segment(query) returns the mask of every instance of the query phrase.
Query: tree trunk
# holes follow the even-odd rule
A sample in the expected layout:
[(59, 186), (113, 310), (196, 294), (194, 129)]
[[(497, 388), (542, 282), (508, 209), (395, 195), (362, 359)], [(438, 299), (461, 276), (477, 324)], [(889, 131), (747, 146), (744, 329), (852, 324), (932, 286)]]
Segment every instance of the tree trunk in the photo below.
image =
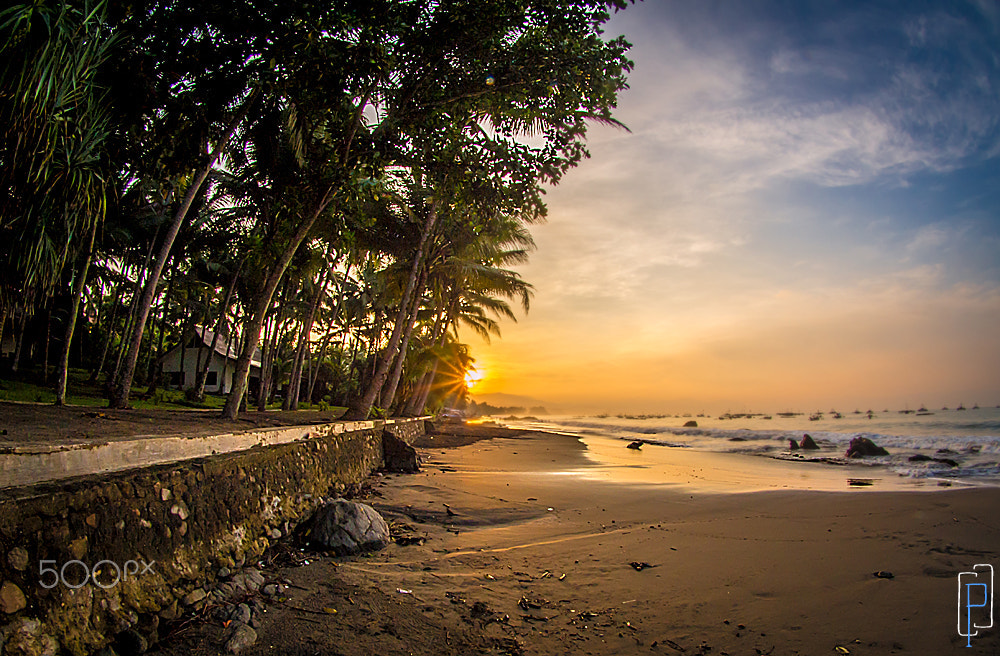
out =
[(404, 330), (411, 298), (415, 290), (418, 276), (423, 264), (425, 250), (438, 216), (439, 200), (435, 200), (432, 204), (424, 224), (420, 240), (404, 295), (388, 345), (380, 358), (371, 381), (363, 396), (350, 407), (345, 417), (352, 420), (362, 420), (367, 418), (376, 398), (381, 391), (386, 380), (390, 363), (395, 356)]
[(252, 92), (211, 154), (208, 163), (196, 176), (189, 187), (181, 204), (165, 236), (155, 263), (147, 278), (136, 323), (133, 328), (124, 368), (119, 374), (108, 407), (122, 409), (127, 408), (132, 381), (146, 323), (160, 277), (176, 238), (189, 210), (205, 181), (256, 98), (256, 92)]
[[(8, 306), (5, 302), (0, 302), (0, 349), (2, 349), (4, 331), (9, 312), (8, 311)], [(2, 350), (0, 350), (0, 359), (2, 359)]]
[[(433, 364), (425, 369), (420, 375), (418, 380), (411, 390), (409, 397), (401, 412), (402, 416), (414, 416), (419, 414), (417, 406), (425, 385), (429, 385), (432, 381), (432, 369), (436, 374), (436, 359)], [(437, 313), (431, 335), (430, 344), (432, 348), (437, 346), (438, 341), (443, 334), (445, 318), (448, 313), (448, 307), (441, 307)], [(457, 287), (453, 283), (453, 289)]]
[[(312, 399), (315, 387), (325, 356), (332, 335), (332, 331), (328, 330), (325, 335), (316, 364), (310, 376), (308, 391), (309, 398)], [(349, 260), (343, 276), (338, 291), (339, 299), (329, 325), (335, 324), (338, 319), (343, 302), (343, 293), (352, 264)], [(345, 326), (345, 339), (348, 330)]]
[(81, 299), (83, 294), (92, 257), (97, 228), (97, 221), (94, 221), (89, 238), (86, 255), (80, 269), (72, 297), (71, 308), (67, 322), (56, 387), (55, 405), (65, 405), (69, 363), (71, 346)]
[[(274, 372), (274, 365), (277, 352), (278, 343), (285, 319), (286, 300), (288, 295), (289, 284), (287, 280), (280, 291), (275, 315), (270, 320), (265, 318), (262, 336), (260, 394), (258, 395), (257, 406), (258, 411), (263, 412), (272, 401), (276, 388)], [(271, 309), (269, 304), (266, 311)]]
[(225, 356), (220, 373), (219, 384), (220, 393), (223, 394), (227, 393), (225, 386), (226, 375), (228, 371), (230, 356), (234, 343), (240, 343), (239, 335), (236, 330), (236, 322), (234, 317), (234, 323), (227, 340), (227, 347)]
[(50, 297), (47, 302), (46, 317), (46, 325), (43, 343), (42, 378), (42, 385), (47, 384), (49, 372), (49, 356), (51, 336), (52, 318), (52, 309), (55, 304), (55, 297)]
[(393, 407), (396, 392), (405, 362), (410, 339), (416, 323), (420, 302), (427, 275), (426, 268), (421, 271), (420, 278), (414, 296), (411, 309), (407, 317), (406, 329), (386, 388), (382, 396), (383, 400), (383, 406), (387, 411)]
[(22, 354), (25, 329), (29, 319), (26, 304), (22, 309), (21, 319), (15, 342), (15, 348), (12, 365), (12, 372), (14, 373), (18, 372)]
[[(159, 322), (160, 326), (157, 347), (156, 363), (153, 374), (149, 381), (146, 393), (147, 398), (153, 398), (159, 385), (163, 383), (162, 378), (162, 357), (164, 353), (164, 347), (170, 300), (173, 294), (174, 283), (176, 279), (179, 257), (173, 256), (167, 287)], [(169, 383), (165, 386), (169, 389)]]
[[(423, 414), (426, 409), (427, 400), (432, 389), (440, 360), (436, 357), (431, 368), (425, 375), (420, 386), (416, 389), (413, 402), (408, 405), (406, 413), (411, 416)], [(433, 343), (436, 348), (444, 345), (446, 335), (454, 318), (460, 298), (461, 291), (456, 283), (453, 289), (449, 305), (441, 315), (441, 324), (435, 328), (434, 339)]]
[[(236, 285), (246, 259), (245, 255), (240, 261), (236, 271), (233, 274), (226, 291), (214, 329), (214, 333), (208, 358), (205, 360), (199, 381), (196, 397), (200, 403), (204, 400), (207, 376), (213, 355), (216, 351), (218, 344), (221, 330), (224, 326)], [(224, 386), (224, 379), (218, 379), (219, 386)], [(226, 358), (228, 361), (228, 348)]]
[[(123, 274), (122, 279), (115, 285), (112, 294), (114, 299), (110, 319), (105, 322), (105, 330), (107, 334), (101, 354), (96, 366), (92, 368), (89, 382), (94, 383), (103, 370), (110, 347), (112, 341), (115, 333), (115, 324), (116, 323), (124, 289), (127, 278)], [(123, 263), (123, 271), (127, 269), (127, 258)], [(105, 311), (102, 316), (106, 314)]]
[(250, 364), (253, 352), (258, 345), (263, 320), (274, 293), (298, 248), (305, 239), (312, 227), (331, 201), (334, 190), (332, 186), (326, 190), (323, 198), (314, 211), (299, 227), (270, 273), (263, 287), (255, 298), (250, 319), (247, 323), (243, 348), (237, 361), (231, 390), (222, 413), (223, 417), (233, 420), (237, 419), (240, 405), (247, 389)]
[(299, 401), (301, 381), (302, 366), (306, 351), (308, 350), (309, 338), (318, 308), (326, 292), (329, 281), (329, 268), (322, 274), (323, 280), (322, 285), (317, 284), (317, 289), (311, 304), (307, 320), (303, 323), (290, 377), (289, 392), (283, 402), (283, 410), (297, 410)]
[(159, 234), (159, 229), (150, 244), (142, 268), (136, 272), (136, 279), (130, 303), (129, 314), (126, 320), (122, 335), (122, 340), (119, 346), (115, 369), (114, 373), (110, 380), (112, 391), (114, 383), (119, 378), (127, 349), (127, 342), (124, 336), (128, 335), (135, 323), (135, 319), (137, 315), (140, 301), (140, 291), (142, 287), (142, 273), (148, 269), (153, 255), (156, 240)]
[[(307, 385), (311, 378), (314, 359), (313, 354), (311, 350), (306, 350), (306, 356), (307, 356), (305, 365), (306, 367), (306, 381)], [(306, 401), (307, 405), (312, 403), (311, 395), (308, 395)], [(300, 399), (296, 398), (296, 410), (298, 403)]]
[(277, 330), (276, 319), (269, 322), (265, 319), (262, 338), (260, 366), (260, 374), (257, 403), (257, 409), (260, 413), (266, 410), (267, 402), (270, 391), (271, 377), (270, 369), (271, 363), (271, 352), (273, 347), (271, 337), (273, 333), (270, 324), (274, 324), (273, 330)]
[(320, 370), (322, 366), (332, 333), (327, 332), (323, 339), (315, 364), (312, 368), (309, 376), (307, 393), (311, 403)]
[(205, 297), (204, 311), (201, 324), (201, 331), (199, 334), (195, 325), (195, 331), (199, 339), (195, 366), (193, 392), (197, 398), (198, 391), (204, 389), (204, 373), (208, 368), (209, 363), (211, 359), (212, 352), (210, 349), (203, 362), (202, 358), (205, 353), (205, 339), (204, 332), (208, 329), (208, 325), (211, 321), (210, 315), (211, 307), (211, 299), (206, 290)]
[(188, 339), (188, 330), (190, 326), (190, 314), (185, 306), (184, 313), (181, 329), (179, 385), (178, 389), (182, 391), (185, 389), (186, 377), (185, 366), (186, 354)]

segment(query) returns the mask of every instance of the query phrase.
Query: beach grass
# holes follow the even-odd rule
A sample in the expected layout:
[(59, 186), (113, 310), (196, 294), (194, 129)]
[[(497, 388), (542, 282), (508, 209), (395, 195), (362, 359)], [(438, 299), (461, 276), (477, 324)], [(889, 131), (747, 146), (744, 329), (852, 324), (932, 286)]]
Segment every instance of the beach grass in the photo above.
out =
[[(183, 390), (158, 390), (150, 397), (144, 398), (147, 387), (133, 386), (130, 403), (133, 408), (175, 410), (191, 409), (204, 410), (221, 410), (225, 403), (226, 397), (222, 395), (206, 394), (203, 402), (199, 403), (188, 400)], [(55, 393), (52, 384), (42, 385), (28, 375), (18, 378), (8, 376), (0, 379), (0, 401), (27, 403), (52, 404), (55, 400)], [(107, 399), (101, 384), (89, 381), (89, 371), (82, 369), (70, 369), (67, 384), (67, 405), (94, 407), (103, 407), (107, 405)], [(268, 405), (267, 410), (281, 411), (281, 399)], [(301, 401), (300, 409), (308, 410), (317, 409), (317, 405)], [(327, 408), (337, 414), (342, 414), (346, 407), (339, 406)]]

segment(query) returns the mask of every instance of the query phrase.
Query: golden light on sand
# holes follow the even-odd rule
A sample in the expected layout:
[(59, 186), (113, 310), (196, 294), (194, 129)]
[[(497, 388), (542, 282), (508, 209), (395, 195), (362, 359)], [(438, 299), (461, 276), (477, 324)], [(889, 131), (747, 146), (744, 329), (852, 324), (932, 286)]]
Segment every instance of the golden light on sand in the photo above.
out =
[(468, 369), (465, 375), (465, 383), (468, 390), (472, 390), (484, 377), (484, 373), (479, 371), (473, 367), (473, 368)]

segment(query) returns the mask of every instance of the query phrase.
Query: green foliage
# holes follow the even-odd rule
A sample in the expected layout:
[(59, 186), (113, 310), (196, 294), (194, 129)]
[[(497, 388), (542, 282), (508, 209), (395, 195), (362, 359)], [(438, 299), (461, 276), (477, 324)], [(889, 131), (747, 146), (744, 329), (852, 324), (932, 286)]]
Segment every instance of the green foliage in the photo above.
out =
[[(584, 159), (587, 128), (593, 122), (617, 125), (612, 113), (631, 67), (624, 38), (605, 40), (599, 32), (611, 9), (625, 8), (620, 0), (458, 2), (378, 0), (362, 3), (154, 0), (137, 4), (88, 0), (42, 0), (20, 3), (0, 13), (0, 130), (0, 210), (0, 314), (8, 331), (16, 324), (9, 308), (24, 298), (28, 316), (72, 279), (71, 263), (91, 225), (105, 217), (83, 305), (94, 331), (81, 337), (105, 345), (82, 354), (113, 372), (137, 303), (136, 296), (182, 198), (228, 128), (235, 134), (188, 211), (153, 299), (141, 355), (153, 375), (159, 355), (181, 342), (194, 326), (221, 326), (224, 334), (245, 334), (258, 298), (268, 302), (261, 318), (272, 387), (284, 384), (297, 359), (322, 408), (355, 401), (371, 389), (374, 370), (394, 357), (403, 327), (414, 326), (396, 396), (439, 405), (462, 397), (471, 354), (456, 339), (459, 324), (487, 338), (499, 334), (499, 322), (529, 308), (533, 289), (515, 269), (534, 247), (527, 226), (545, 218), (544, 190)], [(200, 403), (177, 392), (155, 391), (148, 403)], [(280, 283), (268, 298), (261, 291), (277, 272)], [(314, 325), (306, 331), (312, 298), (318, 299)], [(209, 395), (203, 402), (215, 408), (222, 401)], [(385, 416), (395, 399), (383, 399)]]
[(107, 203), (110, 166), (104, 147), (110, 131), (106, 94), (98, 75), (117, 42), (104, 20), (105, 2), (44, 0), (10, 6), (0, 14), (0, 143), (0, 234), (0, 257), (5, 263), (0, 275), (0, 306), (9, 306), (15, 299), (44, 297), (53, 290), (69, 257), (80, 249), (95, 222), (102, 220)]

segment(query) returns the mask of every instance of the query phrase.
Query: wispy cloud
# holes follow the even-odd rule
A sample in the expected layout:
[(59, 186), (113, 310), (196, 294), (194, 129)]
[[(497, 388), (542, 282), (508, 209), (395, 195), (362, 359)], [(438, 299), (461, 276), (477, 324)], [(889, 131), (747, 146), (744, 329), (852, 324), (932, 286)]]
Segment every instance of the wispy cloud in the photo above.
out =
[(636, 69), (618, 114), (633, 132), (593, 128), (590, 147), (593, 156), (550, 193), (550, 223), (534, 230), (539, 249), (523, 272), (538, 290), (531, 314), (482, 355), (484, 366), (496, 368), (507, 391), (560, 400), (619, 397), (730, 399), (790, 397), (805, 379), (817, 396), (853, 386), (869, 394), (907, 387), (1000, 389), (1000, 380), (985, 368), (1000, 364), (995, 328), (1000, 318), (1000, 192), (1000, 95), (1000, 15), (990, 3), (815, 5), (809, 11), (785, 13), (785, 4), (762, 1), (743, 3), (643, 3), (627, 10), (611, 26), (634, 40)]

